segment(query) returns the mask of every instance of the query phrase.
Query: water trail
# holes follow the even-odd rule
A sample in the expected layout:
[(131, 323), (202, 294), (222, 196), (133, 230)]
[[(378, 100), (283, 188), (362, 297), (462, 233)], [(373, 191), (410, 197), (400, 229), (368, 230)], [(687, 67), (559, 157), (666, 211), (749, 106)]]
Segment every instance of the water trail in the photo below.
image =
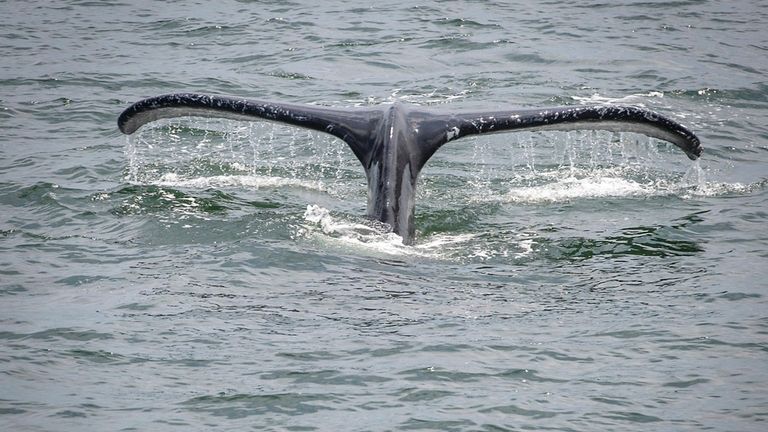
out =
[(479, 189), (467, 199), (471, 202), (489, 202), (541, 203), (567, 201), (581, 198), (672, 196), (685, 198), (705, 193), (713, 187), (699, 161), (692, 163), (682, 157), (671, 145), (635, 134), (594, 131), (580, 132), (530, 133), (477, 138), (473, 146), (472, 159), (476, 167), (471, 174), (470, 185)]
[(343, 142), (327, 135), (267, 122), (239, 122), (215, 119), (194, 119), (162, 121), (129, 137), (126, 149), (127, 168), (125, 178), (132, 183), (166, 185), (195, 188), (223, 187), (228, 186), (263, 187), (297, 186), (316, 190), (335, 191), (344, 194), (342, 178), (363, 177), (358, 164)]

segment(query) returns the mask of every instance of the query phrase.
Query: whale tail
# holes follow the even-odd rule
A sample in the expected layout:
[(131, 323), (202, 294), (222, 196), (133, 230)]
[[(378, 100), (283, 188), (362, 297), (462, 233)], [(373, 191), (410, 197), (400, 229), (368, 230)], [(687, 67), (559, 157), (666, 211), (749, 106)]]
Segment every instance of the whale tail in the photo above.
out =
[(171, 94), (141, 100), (124, 110), (118, 119), (118, 127), (124, 134), (132, 134), (143, 125), (159, 119), (187, 116), (217, 117), (241, 120), (261, 119), (275, 121), (328, 133), (346, 142), (363, 166), (368, 180), (368, 215), (392, 226), (393, 231), (401, 235), (405, 244), (413, 241), (415, 231), (413, 224), (415, 186), (419, 173), (432, 155), (444, 144), (469, 135), (515, 131), (546, 130), (602, 130), (639, 133), (669, 142), (681, 149), (692, 160), (698, 158), (702, 151), (699, 139), (686, 127), (667, 117), (646, 109), (630, 106), (598, 105), (448, 114), (422, 107), (408, 107), (399, 103), (381, 107), (343, 109), (319, 106), (278, 103), (231, 97), (195, 94)]
[[(441, 115), (437, 115), (424, 112), (411, 114), (418, 126), (426, 157), (422, 162), (421, 167), (439, 147), (448, 142), (473, 134), (531, 130), (603, 130), (623, 132), (634, 132), (670, 142), (683, 150), (690, 159), (694, 160), (700, 156), (702, 151), (699, 139), (688, 129), (675, 121), (652, 111), (632, 106), (593, 105)], [(125, 134), (132, 134), (142, 126), (159, 119), (192, 116), (226, 118), (245, 121), (259, 119), (281, 122), (328, 133), (345, 141), (363, 164), (370, 153), (371, 132), (377, 129), (384, 116), (384, 110), (373, 108), (357, 108), (341, 109), (319, 106), (278, 103), (220, 96), (196, 94), (170, 94), (141, 100), (123, 111), (118, 120), (118, 128)]]

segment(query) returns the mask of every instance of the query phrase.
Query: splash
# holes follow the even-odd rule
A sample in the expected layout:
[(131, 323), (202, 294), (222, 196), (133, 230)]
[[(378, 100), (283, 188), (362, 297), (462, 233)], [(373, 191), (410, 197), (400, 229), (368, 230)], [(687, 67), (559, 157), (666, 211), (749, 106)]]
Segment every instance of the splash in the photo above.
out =
[(763, 189), (768, 184), (768, 180), (765, 180), (750, 184), (746, 184), (738, 182), (731, 183), (711, 181), (707, 179), (707, 174), (700, 164), (700, 161), (696, 160), (680, 181), (680, 191), (679, 196), (684, 199), (690, 199), (721, 196), (734, 194), (738, 195), (751, 193), (757, 190)]
[(304, 216), (304, 223), (297, 229), (295, 237), (321, 243), (325, 247), (332, 246), (358, 254), (393, 257), (413, 257), (433, 260), (462, 262), (471, 261), (487, 261), (498, 257), (516, 259), (528, 258), (534, 251), (536, 242), (531, 233), (527, 232), (514, 233), (515, 240), (504, 239), (500, 241), (487, 238), (488, 233), (434, 234), (421, 237), (415, 245), (404, 245), (400, 236), (391, 232), (388, 226), (380, 222), (366, 219), (364, 223), (357, 222), (344, 215), (335, 215), (327, 209), (317, 205), (312, 204), (307, 206)]
[(391, 232), (389, 226), (377, 221), (365, 219), (365, 223), (356, 222), (345, 216), (332, 214), (328, 209), (312, 204), (307, 206), (304, 216), (305, 223), (298, 229), (297, 236), (321, 242), (326, 245), (332, 244), (338, 247), (352, 251), (375, 255), (396, 256), (408, 256), (442, 260), (454, 258), (458, 251), (464, 251), (467, 246), (471, 244), (476, 235), (465, 234), (453, 235), (434, 235), (421, 240), (415, 245), (404, 245), (400, 236)]
[(330, 241), (347, 248), (360, 249), (365, 249), (371, 252), (377, 252), (389, 255), (405, 255), (410, 253), (410, 248), (402, 244), (402, 238), (396, 234), (392, 233), (387, 225), (376, 221), (368, 221), (364, 223), (354, 222), (342, 216), (335, 216), (327, 209), (310, 203), (307, 207), (303, 216), (305, 223), (297, 230), (297, 237), (301, 237), (324, 241)]
[(323, 233), (336, 236), (337, 235), (355, 237), (359, 240), (384, 234), (391, 234), (400, 241), (403, 241), (397, 235), (378, 229), (372, 225), (367, 225), (359, 223), (353, 223), (331, 216), (330, 211), (317, 205), (308, 205), (304, 215), (305, 221), (319, 225)]

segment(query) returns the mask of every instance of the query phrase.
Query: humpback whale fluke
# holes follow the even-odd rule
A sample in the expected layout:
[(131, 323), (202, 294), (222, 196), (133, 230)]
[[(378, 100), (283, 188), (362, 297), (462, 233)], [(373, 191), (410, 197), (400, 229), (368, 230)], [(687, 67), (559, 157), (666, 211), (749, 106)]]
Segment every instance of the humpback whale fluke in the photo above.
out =
[(412, 243), (414, 236), (415, 187), (418, 175), (428, 160), (442, 145), (465, 136), (484, 133), (532, 130), (602, 130), (638, 133), (670, 142), (681, 149), (693, 161), (702, 153), (699, 139), (687, 128), (667, 117), (649, 110), (633, 106), (595, 105), (463, 113), (445, 113), (426, 107), (410, 106), (397, 102), (391, 105), (360, 108), (334, 108), (319, 106), (279, 103), (221, 96), (194, 94), (171, 94), (141, 100), (127, 108), (118, 118), (118, 127), (124, 134), (131, 134), (145, 124), (159, 119), (187, 116), (217, 117), (244, 120), (264, 119), (329, 133), (345, 141), (362, 164), (367, 176), (368, 188), (367, 215), (389, 224), (394, 232), (402, 236), (404, 244)]

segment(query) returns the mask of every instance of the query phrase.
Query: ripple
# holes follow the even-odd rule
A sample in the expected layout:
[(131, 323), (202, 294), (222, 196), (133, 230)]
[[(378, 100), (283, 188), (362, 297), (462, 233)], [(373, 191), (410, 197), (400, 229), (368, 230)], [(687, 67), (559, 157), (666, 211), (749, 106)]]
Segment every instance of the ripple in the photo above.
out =
[(0, 339), (13, 340), (25, 340), (29, 339), (36, 340), (41, 340), (60, 339), (78, 341), (105, 340), (112, 339), (114, 336), (108, 333), (103, 333), (91, 330), (79, 330), (72, 328), (55, 328), (31, 333), (17, 333), (6, 331), (0, 332)]
[(200, 396), (186, 400), (180, 404), (188, 410), (207, 413), (214, 416), (235, 419), (268, 414), (273, 416), (278, 414), (293, 416), (311, 414), (334, 409), (325, 404), (339, 402), (343, 399), (331, 394), (316, 395), (297, 393), (266, 393), (264, 394), (233, 394), (229, 395), (223, 394)]

